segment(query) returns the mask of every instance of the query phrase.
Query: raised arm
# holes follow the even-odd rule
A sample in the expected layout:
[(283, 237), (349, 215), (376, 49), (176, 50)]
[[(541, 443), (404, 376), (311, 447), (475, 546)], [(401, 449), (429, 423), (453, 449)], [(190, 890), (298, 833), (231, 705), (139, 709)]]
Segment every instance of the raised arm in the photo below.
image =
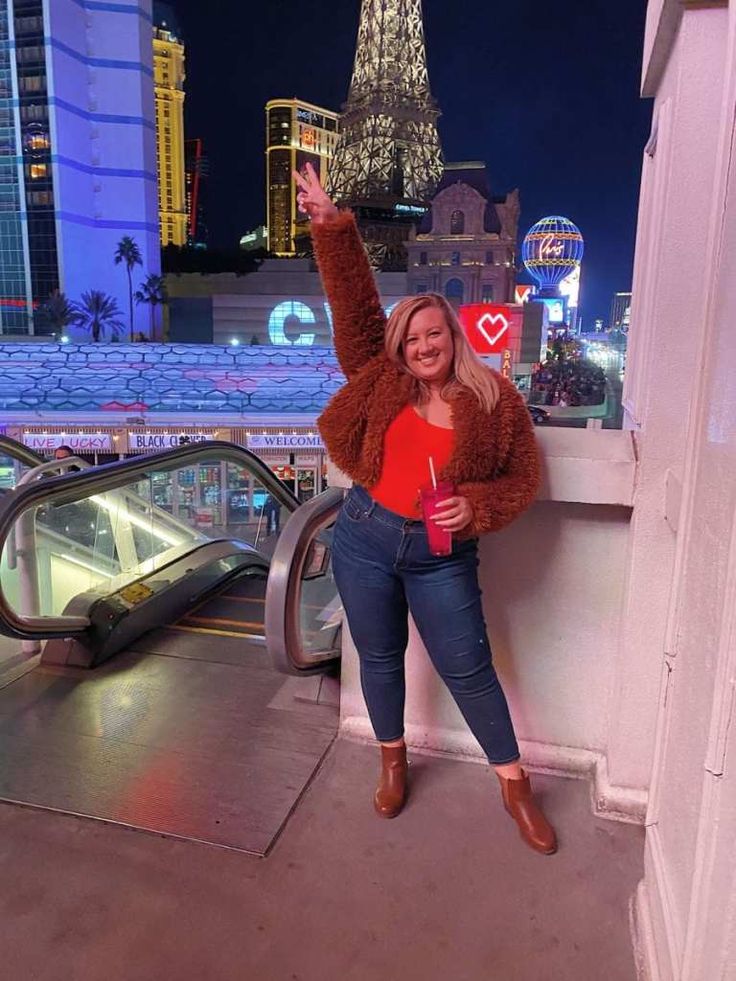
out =
[(299, 189), (297, 199), (300, 209), (310, 216), (313, 243), (325, 293), (331, 309), (336, 353), (342, 369), (348, 377), (356, 373), (364, 364), (383, 351), (386, 319), (365, 250), (352, 214), (337, 209), (322, 188), (311, 164), (307, 164), (305, 174), (293, 173)]

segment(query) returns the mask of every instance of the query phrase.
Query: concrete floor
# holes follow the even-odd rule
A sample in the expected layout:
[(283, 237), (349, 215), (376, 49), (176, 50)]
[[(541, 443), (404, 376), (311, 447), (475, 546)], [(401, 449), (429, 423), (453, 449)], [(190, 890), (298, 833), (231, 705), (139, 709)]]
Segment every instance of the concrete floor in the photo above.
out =
[(55, 813), (0, 804), (0, 933), (5, 977), (27, 981), (244, 981), (584, 981), (605, 976), (608, 981), (634, 981), (635, 972), (628, 929), (628, 904), (642, 871), (643, 829), (593, 818), (585, 782), (538, 776), (532, 779), (559, 831), (561, 847), (556, 856), (543, 857), (525, 848), (500, 805), (493, 775), (478, 765), (420, 756), (413, 757), (411, 802), (394, 822), (375, 818), (370, 803), (376, 768), (375, 749), (338, 739), (267, 859)]

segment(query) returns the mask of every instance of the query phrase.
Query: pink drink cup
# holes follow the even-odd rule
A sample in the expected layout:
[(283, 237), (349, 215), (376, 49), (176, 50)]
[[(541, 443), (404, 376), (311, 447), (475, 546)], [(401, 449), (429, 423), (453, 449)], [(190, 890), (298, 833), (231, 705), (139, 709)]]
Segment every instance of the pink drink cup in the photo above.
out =
[(454, 495), (455, 491), (453, 484), (448, 481), (439, 480), (436, 488), (431, 485), (425, 486), (420, 489), (420, 496), (422, 512), (427, 534), (428, 542), (431, 554), (437, 556), (446, 556), (452, 554), (452, 533), (448, 530), (439, 526), (431, 519), (433, 514), (443, 514), (445, 509), (437, 507), (437, 503), (448, 499)]

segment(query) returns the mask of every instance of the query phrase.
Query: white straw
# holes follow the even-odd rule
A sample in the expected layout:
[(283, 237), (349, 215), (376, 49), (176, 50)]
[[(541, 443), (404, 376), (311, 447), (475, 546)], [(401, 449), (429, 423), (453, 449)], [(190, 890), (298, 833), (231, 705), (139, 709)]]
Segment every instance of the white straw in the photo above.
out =
[(437, 488), (437, 483), (432, 456), (430, 454), (429, 459), (429, 464), (432, 482), (433, 487), (436, 492)]

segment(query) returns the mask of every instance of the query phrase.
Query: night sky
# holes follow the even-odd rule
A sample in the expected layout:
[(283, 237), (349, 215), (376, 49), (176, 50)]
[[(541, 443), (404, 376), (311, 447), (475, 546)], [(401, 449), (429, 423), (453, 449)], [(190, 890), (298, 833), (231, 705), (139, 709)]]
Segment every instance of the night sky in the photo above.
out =
[[(638, 97), (646, 0), (518, 0), (512, 5), (501, 0), (424, 0), (424, 18), (431, 89), (441, 109), (440, 135), (446, 160), (483, 159), (488, 165), (495, 195), (519, 186), (522, 206), (520, 239), (530, 224), (548, 214), (563, 214), (579, 225), (586, 242), (581, 303), (586, 327), (597, 316), (607, 320), (611, 294), (630, 289), (642, 149), (648, 137), (652, 103)], [(174, 0), (186, 46), (187, 70), (185, 113), (187, 137), (203, 137), (210, 163), (207, 211), (211, 245), (234, 247), (241, 234), (264, 222), (264, 105), (270, 98), (294, 96), (338, 111), (348, 94), (361, 0)]]

